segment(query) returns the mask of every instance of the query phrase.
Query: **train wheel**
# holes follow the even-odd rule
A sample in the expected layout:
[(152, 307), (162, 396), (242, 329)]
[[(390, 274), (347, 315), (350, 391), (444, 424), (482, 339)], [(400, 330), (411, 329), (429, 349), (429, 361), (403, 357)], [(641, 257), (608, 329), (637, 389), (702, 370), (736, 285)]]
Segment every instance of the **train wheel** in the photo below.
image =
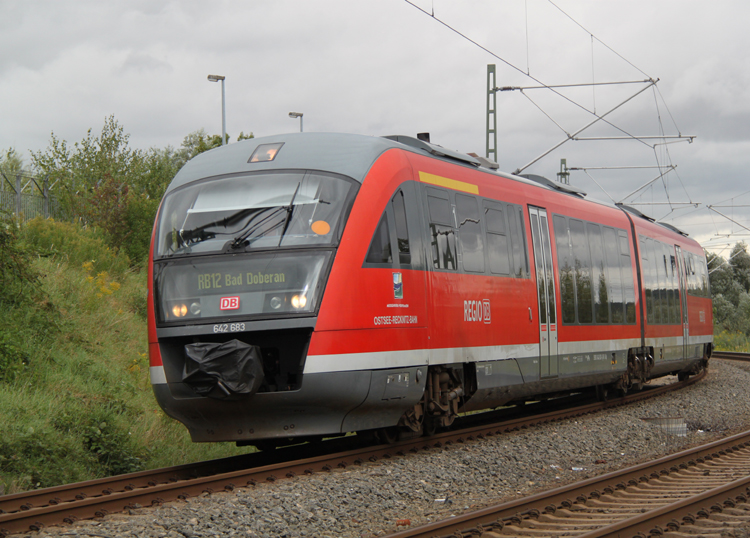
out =
[(687, 372), (679, 372), (677, 377), (679, 382), (686, 381), (690, 376), (691, 375)]

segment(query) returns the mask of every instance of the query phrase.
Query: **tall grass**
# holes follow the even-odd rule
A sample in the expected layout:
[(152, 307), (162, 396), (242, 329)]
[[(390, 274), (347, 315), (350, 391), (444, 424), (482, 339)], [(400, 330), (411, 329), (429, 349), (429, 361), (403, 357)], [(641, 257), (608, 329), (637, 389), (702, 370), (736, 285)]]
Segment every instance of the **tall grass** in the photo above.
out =
[(726, 330), (714, 335), (714, 346), (717, 351), (748, 352), (750, 352), (750, 338), (745, 334), (741, 332), (728, 332)]
[[(97, 232), (65, 223), (37, 220), (17, 232), (19, 249), (28, 256), (29, 269), (38, 278), (24, 301), (0, 296), (0, 444), (0, 494), (94, 478), (236, 454), (253, 449), (237, 449), (233, 443), (192, 444), (185, 428), (162, 413), (153, 396), (148, 376), (147, 337), (145, 315), (146, 271), (130, 268), (129, 259), (106, 247)], [(13, 375), (1, 375), (9, 369), (13, 367)]]

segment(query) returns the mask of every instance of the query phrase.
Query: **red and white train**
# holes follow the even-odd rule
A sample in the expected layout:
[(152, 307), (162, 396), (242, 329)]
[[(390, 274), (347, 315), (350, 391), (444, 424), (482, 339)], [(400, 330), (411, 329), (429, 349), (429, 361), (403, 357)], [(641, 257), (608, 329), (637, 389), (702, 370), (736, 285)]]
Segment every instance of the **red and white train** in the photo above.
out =
[(300, 439), (372, 430), (387, 434), (428, 431), (450, 424), (458, 414), (593, 387), (626, 391), (664, 374), (690, 375), (705, 367), (712, 351), (712, 310), (704, 250), (676, 229), (652, 221), (634, 210), (587, 201), (577, 189), (536, 176), (519, 177), (498, 172), (484, 159), (457, 153), (415, 138), (315, 133), (296, 133), (242, 141), (197, 156), (178, 173), (166, 192), (154, 228), (149, 275), (149, 338), (151, 382), (160, 407), (187, 426), (194, 441), (231, 441), (258, 445), (264, 440)]

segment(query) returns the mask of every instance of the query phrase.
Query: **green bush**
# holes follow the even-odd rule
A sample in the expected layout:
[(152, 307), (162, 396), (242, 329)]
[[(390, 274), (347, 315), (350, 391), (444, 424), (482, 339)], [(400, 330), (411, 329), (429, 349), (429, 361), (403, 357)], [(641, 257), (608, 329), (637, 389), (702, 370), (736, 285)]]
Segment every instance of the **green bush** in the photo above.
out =
[(71, 266), (80, 267), (89, 262), (94, 273), (107, 272), (114, 275), (120, 275), (126, 272), (130, 266), (130, 260), (127, 255), (108, 246), (109, 239), (105, 233), (95, 228), (85, 227), (75, 223), (63, 222), (37, 217), (26, 224), (22, 229), (21, 237), (25, 245), (33, 250), (40, 256), (46, 257), (53, 256), (61, 260), (67, 261)]
[(31, 256), (19, 245), (17, 236), (20, 225), (13, 220), (8, 219), (0, 221), (0, 304), (11, 305), (21, 305), (31, 303), (37, 295), (39, 281), (38, 276), (31, 266)]
[(745, 352), (750, 352), (750, 338), (744, 333), (739, 331), (731, 332), (724, 330), (719, 333), (714, 335), (714, 348), (718, 351)]

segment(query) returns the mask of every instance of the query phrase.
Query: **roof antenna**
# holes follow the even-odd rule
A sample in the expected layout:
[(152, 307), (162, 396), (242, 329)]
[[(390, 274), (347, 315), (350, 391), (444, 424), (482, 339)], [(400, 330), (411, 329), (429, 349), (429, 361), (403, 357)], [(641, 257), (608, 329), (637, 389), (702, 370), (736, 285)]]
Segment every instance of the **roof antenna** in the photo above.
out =
[(417, 135), (417, 139), (425, 142), (430, 143), (430, 134), (429, 132), (426, 132), (422, 133), (418, 133)]

